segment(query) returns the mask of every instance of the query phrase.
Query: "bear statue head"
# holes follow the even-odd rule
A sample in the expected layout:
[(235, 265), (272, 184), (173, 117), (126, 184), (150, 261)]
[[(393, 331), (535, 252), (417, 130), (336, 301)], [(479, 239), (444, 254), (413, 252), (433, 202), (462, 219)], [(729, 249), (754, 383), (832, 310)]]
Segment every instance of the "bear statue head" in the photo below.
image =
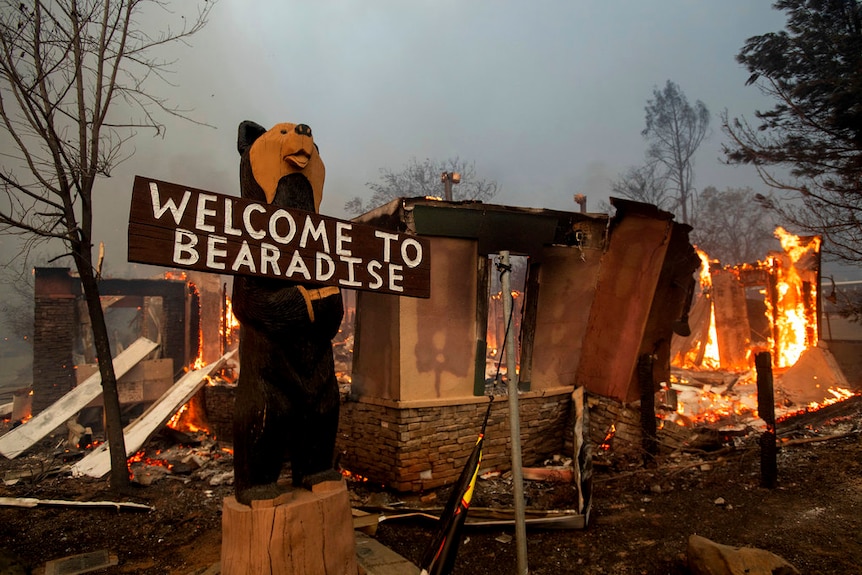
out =
[(304, 124), (280, 123), (267, 130), (255, 122), (243, 121), (238, 128), (237, 148), (241, 156), (240, 173), (240, 184), (242, 197), (282, 207), (293, 208), (314, 212), (318, 212), (322, 196), (325, 173), (325, 168), (313, 139), (311, 128)]

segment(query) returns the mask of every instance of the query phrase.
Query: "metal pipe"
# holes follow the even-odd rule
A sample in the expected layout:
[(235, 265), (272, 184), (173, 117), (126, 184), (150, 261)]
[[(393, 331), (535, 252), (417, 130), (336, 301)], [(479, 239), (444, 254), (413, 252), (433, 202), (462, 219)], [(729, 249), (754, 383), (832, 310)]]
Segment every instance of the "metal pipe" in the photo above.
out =
[(513, 323), (513, 306), (510, 277), (511, 269), (508, 251), (500, 251), (500, 260), (503, 271), (501, 275), (501, 285), (504, 308), (504, 320), (507, 326), (505, 346), (507, 359), (507, 371), (510, 429), (512, 441), (511, 446), (516, 539), (517, 549), (517, 575), (528, 575), (528, 570), (526, 537), (525, 508), (519, 410), (518, 385), (518, 378), (515, 362)]

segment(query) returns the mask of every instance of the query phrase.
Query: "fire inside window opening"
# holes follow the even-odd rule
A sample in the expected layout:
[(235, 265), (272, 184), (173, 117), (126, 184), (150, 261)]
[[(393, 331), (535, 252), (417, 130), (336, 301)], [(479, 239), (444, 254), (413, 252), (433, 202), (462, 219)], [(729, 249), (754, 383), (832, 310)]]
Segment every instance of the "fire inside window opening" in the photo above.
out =
[[(507, 361), (505, 348), (506, 328), (501, 280), (501, 276), (495, 265), (499, 257), (497, 254), (490, 254), (487, 259), (491, 270), (488, 291), (488, 307), (486, 336), (487, 348), (485, 363), (485, 394), (505, 394), (507, 389)], [(510, 255), (512, 296), (512, 319), (509, 328), (514, 338), (515, 360), (516, 372), (520, 374), (521, 340), (521, 329), (525, 298), (526, 277), (528, 268), (528, 256)], [(515, 288), (521, 286), (520, 290)]]

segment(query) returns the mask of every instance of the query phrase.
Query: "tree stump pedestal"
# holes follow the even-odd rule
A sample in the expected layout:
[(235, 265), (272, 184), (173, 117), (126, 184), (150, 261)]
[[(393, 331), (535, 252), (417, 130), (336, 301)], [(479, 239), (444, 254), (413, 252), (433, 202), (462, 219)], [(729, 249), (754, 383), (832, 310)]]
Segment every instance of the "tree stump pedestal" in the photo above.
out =
[(241, 504), (232, 496), (225, 498), (223, 506), (221, 560), (221, 574), (226, 575), (356, 575), (358, 571), (351, 509), (345, 481), (326, 481), (314, 486), (312, 490), (294, 489), (274, 499), (252, 501), (251, 506)]

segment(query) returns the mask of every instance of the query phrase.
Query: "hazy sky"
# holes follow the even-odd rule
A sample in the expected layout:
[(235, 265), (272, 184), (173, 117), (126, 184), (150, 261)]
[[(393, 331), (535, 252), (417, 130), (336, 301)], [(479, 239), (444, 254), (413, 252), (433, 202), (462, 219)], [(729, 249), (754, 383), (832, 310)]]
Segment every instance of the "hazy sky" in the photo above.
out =
[(713, 113), (712, 132), (695, 159), (696, 186), (764, 188), (751, 169), (720, 165), (720, 111), (748, 117), (772, 104), (753, 87), (744, 86), (748, 74), (734, 59), (747, 37), (783, 28), (785, 18), (766, 1), (742, 0), (600, 0), (592, 1), (390, 0), (287, 2), (280, 0), (220, 0), (207, 27), (186, 46), (175, 46), (175, 88), (158, 88), (158, 92), (215, 129), (171, 121), (164, 139), (141, 132), (133, 142), (136, 154), (98, 185), (97, 239), (107, 242), (109, 270), (125, 271), (128, 211), (133, 175), (139, 174), (223, 193), (238, 194), (236, 126), (247, 118), (268, 127), (282, 121), (310, 124), (328, 171), (321, 213), (344, 218), (343, 204), (353, 195), (371, 195), (365, 183), (376, 180), (380, 168), (398, 169), (414, 158), (440, 160), (456, 156), (474, 162), (477, 174), (501, 184), (495, 203), (574, 210), (573, 193), (587, 194), (591, 211), (610, 195), (610, 182), (629, 166), (641, 164), (646, 145), (641, 135), (646, 101), (669, 79), (679, 84), (691, 103), (701, 99)]

